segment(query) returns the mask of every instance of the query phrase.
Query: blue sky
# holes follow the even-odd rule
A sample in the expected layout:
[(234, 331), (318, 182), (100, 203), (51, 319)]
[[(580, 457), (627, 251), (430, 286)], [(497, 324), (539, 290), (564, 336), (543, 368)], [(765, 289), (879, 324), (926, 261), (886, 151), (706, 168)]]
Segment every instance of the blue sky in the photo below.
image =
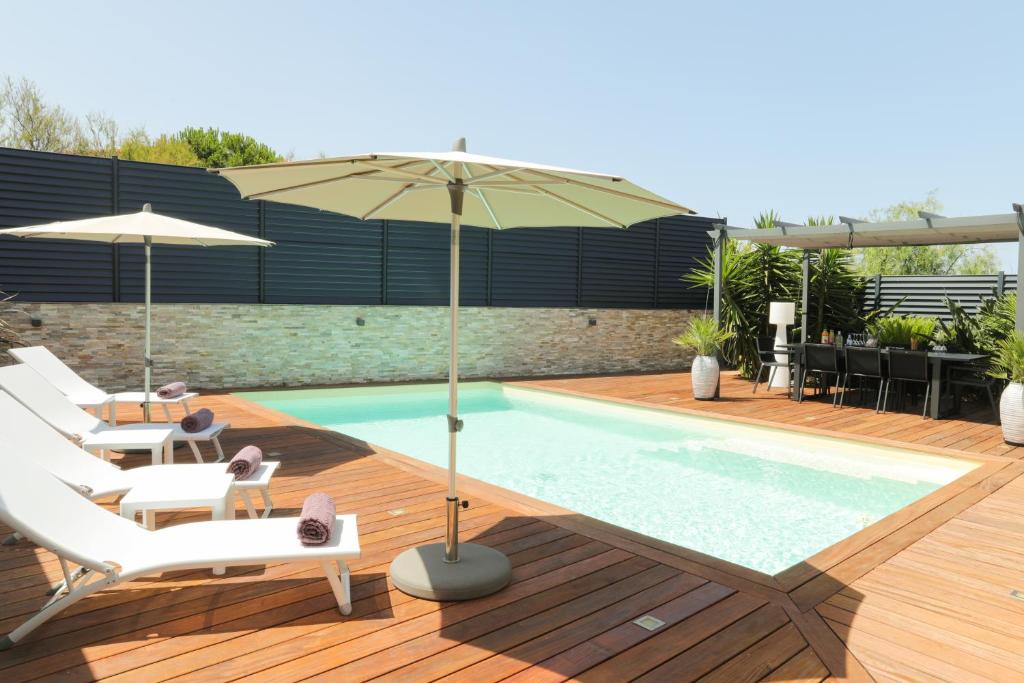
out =
[[(29, 77), (72, 112), (104, 111), (126, 127), (143, 125), (151, 132), (171, 132), (190, 124), (244, 131), (297, 158), (369, 151), (444, 149), (464, 134), (472, 151), (620, 174), (708, 215), (727, 216), (732, 224), (749, 225), (753, 214), (772, 207), (793, 222), (812, 214), (864, 215), (873, 208), (922, 197), (934, 188), (948, 215), (1008, 212), (1012, 201), (1024, 201), (1023, 4), (1012, 2), (699, 2), (400, 2), (350, 3), (206, 2), (6, 3), (0, 74)], [(1005, 269), (1017, 270), (1012, 250), (999, 248)]]

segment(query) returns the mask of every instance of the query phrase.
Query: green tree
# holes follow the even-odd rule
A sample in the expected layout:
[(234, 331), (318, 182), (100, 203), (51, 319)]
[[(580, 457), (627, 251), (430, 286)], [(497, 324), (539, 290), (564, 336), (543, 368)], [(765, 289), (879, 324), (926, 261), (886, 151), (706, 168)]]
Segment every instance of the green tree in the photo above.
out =
[(76, 118), (60, 106), (46, 103), (37, 85), (27, 79), (15, 80), (7, 76), (0, 84), (0, 145), (29, 150), (68, 153), (78, 152), (84, 145), (81, 126)]
[(161, 135), (153, 141), (142, 128), (131, 131), (121, 142), (119, 156), (126, 160), (170, 164), (182, 166), (204, 166), (194, 153), (189, 145), (176, 137)]
[(214, 128), (205, 128), (188, 127), (179, 132), (175, 137), (187, 144), (203, 166), (214, 168), (253, 165), (282, 161), (283, 157), (267, 145), (259, 142), (247, 135), (222, 131)]
[[(926, 246), (910, 246), (867, 248), (857, 250), (856, 260), (859, 271), (865, 275), (943, 275), (962, 274), (966, 275), (991, 273), (999, 270), (997, 259), (991, 248), (968, 245), (930, 245)], [(933, 189), (921, 202), (901, 202), (884, 208), (871, 210), (867, 220), (878, 222), (917, 220), (919, 211), (937, 213), (941, 211), (942, 205)]]

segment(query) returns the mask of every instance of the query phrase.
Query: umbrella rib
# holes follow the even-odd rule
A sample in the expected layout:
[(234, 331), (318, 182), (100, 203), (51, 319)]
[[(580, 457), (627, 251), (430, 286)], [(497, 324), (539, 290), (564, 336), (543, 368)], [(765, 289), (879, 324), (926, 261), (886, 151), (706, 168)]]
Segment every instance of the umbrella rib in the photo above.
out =
[(479, 183), (481, 181), (496, 177), (504, 176), (513, 173), (528, 170), (521, 167), (515, 167), (502, 170), (498, 170), (478, 176), (474, 177), (471, 176), (471, 182), (466, 182), (467, 185)]
[(569, 184), (599, 192), (616, 196), (664, 208), (694, 212), (690, 209), (686, 207), (657, 199), (640, 196), (621, 191), (603, 187), (570, 178), (558, 176), (534, 169), (531, 169), (532, 172), (545, 178), (561, 180)]
[(447, 181), (427, 175), (406, 171), (402, 168), (389, 166), (368, 161), (360, 161), (356, 163), (382, 171), (389, 171), (405, 177), (411, 178), (423, 182), (438, 184), (446, 184)]
[[(479, 199), (485, 208), (494, 224), (497, 229), (502, 229), (501, 221), (499, 221), (493, 208), (488, 200), (484, 195), (483, 190), (478, 189), (470, 186), (471, 193)], [(474, 178), (468, 168), (464, 168), (471, 182)], [(469, 185), (472, 183), (467, 183), (465, 184)]]
[(445, 175), (448, 181), (454, 182), (454, 178), (444, 167), (444, 166), (433, 159), (429, 161), (435, 166), (436, 170), (440, 172)]
[[(614, 220), (598, 212), (588, 208), (551, 191), (535, 185), (527, 185), (537, 192), (556, 200), (576, 210), (591, 216), (608, 224), (614, 227), (621, 228), (627, 228), (625, 224)], [(525, 183), (527, 182), (513, 175), (509, 174), (510, 177), (517, 181)]]
[(361, 220), (365, 220), (371, 217), (377, 212), (389, 206), (406, 194), (415, 184), (410, 182), (405, 185), (397, 192), (391, 195), (382, 202), (360, 217)]

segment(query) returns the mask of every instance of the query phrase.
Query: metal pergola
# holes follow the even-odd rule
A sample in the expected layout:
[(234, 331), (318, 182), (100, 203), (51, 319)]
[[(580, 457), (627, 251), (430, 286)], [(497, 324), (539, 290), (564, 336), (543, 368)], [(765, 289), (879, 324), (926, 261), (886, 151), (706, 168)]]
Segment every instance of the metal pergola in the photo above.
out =
[(883, 247), (1018, 242), (1018, 263), (1016, 329), (1024, 332), (1024, 207), (1020, 204), (1013, 204), (1014, 213), (950, 218), (920, 211), (918, 220), (876, 223), (841, 217), (841, 223), (827, 226), (811, 226), (784, 224), (768, 229), (753, 229), (719, 225), (707, 233), (713, 240), (714, 284), (714, 303), (713, 314), (716, 322), (721, 323), (722, 262), (726, 241), (732, 239), (802, 250), (801, 341), (806, 343), (809, 297), (810, 255), (813, 251), (831, 248)]

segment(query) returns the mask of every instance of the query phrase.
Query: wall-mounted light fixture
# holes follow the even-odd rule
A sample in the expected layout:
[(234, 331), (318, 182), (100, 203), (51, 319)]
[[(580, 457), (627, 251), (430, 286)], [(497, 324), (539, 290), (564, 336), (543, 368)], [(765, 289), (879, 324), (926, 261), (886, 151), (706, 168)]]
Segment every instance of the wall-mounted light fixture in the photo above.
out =
[(588, 326), (590, 327), (597, 326), (597, 319), (595, 318), (590, 318), (588, 321)]
[(357, 317), (356, 320), (356, 325), (361, 327), (365, 325), (365, 319), (362, 317)]
[(22, 309), (13, 308), (2, 311), (3, 316), (12, 313), (19, 313), (28, 317), (32, 327), (37, 328), (42, 327), (42, 322), (41, 318), (37, 317)]

